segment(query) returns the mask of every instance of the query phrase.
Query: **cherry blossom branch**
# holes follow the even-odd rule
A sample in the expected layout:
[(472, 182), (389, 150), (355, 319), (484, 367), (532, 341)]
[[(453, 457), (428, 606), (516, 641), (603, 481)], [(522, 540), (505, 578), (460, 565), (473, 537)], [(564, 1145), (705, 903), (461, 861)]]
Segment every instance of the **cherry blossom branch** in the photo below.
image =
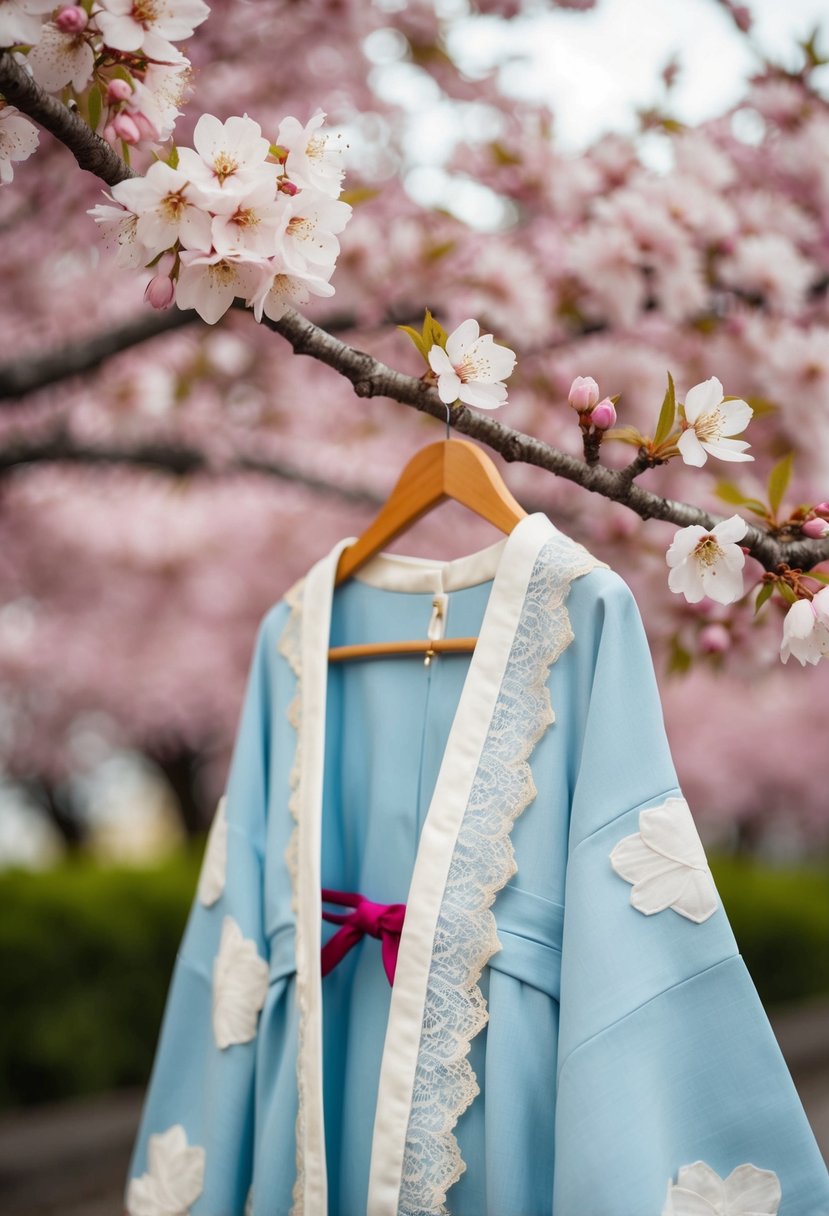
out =
[(0, 95), (52, 134), (71, 151), (80, 167), (95, 174), (110, 186), (137, 175), (106, 141), (96, 134), (84, 120), (54, 97), (44, 91), (16, 61), (9, 52), (1, 52), (0, 57)]
[[(455, 429), (486, 444), (510, 462), (518, 461), (535, 465), (628, 507), (644, 519), (659, 518), (684, 527), (697, 523), (710, 530), (720, 518), (694, 506), (658, 496), (634, 484), (648, 464), (638, 456), (626, 469), (612, 470), (597, 462), (585, 463), (533, 437), (504, 426), (491, 417), (474, 413), (464, 406), (454, 406), (451, 421)], [(359, 397), (386, 396), (442, 420), (447, 412), (436, 391), (423, 381), (395, 371), (364, 352), (354, 349), (289, 309), (277, 322), (266, 317), (263, 322), (287, 339), (296, 354), (304, 354), (328, 365), (351, 382)], [(40, 89), (6, 53), (0, 56), (0, 91), (23, 112), (47, 128), (72, 151), (81, 167), (94, 172), (110, 186), (135, 175), (121, 159), (76, 115)], [(829, 559), (829, 540), (784, 540), (749, 524), (743, 545), (768, 571), (775, 571), (783, 564), (793, 568), (807, 569)]]
[[(459, 404), (451, 407), (451, 427), (489, 446), (507, 461), (532, 464), (630, 508), (644, 519), (661, 519), (685, 527), (696, 523), (710, 530), (721, 518), (692, 505), (662, 497), (635, 485), (635, 479), (649, 467), (649, 461), (639, 455), (625, 468), (617, 470), (579, 460), (534, 437), (507, 427), (488, 415), (481, 415)], [(447, 410), (435, 390), (423, 380), (404, 375), (325, 332), (295, 312), (290, 310), (278, 321), (262, 321), (288, 340), (296, 354), (308, 355), (329, 366), (348, 379), (359, 397), (385, 396), (444, 421)], [(770, 572), (783, 563), (804, 570), (829, 559), (829, 541), (782, 541), (750, 524), (743, 545)]]
[(61, 428), (43, 438), (14, 441), (0, 449), (0, 478), (17, 469), (44, 463), (76, 464), (89, 466), (116, 465), (150, 469), (176, 476), (201, 473), (213, 476), (224, 476), (236, 473), (256, 473), (302, 485), (316, 492), (342, 499), (358, 505), (379, 506), (383, 498), (366, 488), (337, 485), (281, 461), (265, 460), (242, 454), (220, 464), (213, 462), (200, 450), (186, 445), (161, 442), (149, 442), (129, 447), (92, 445), (77, 442)]

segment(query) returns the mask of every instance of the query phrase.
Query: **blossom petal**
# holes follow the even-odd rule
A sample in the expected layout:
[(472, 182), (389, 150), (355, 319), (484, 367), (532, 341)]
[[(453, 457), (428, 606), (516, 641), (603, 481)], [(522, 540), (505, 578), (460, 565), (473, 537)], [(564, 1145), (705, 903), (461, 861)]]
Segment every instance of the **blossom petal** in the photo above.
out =
[(697, 563), (689, 558), (669, 572), (668, 585), (672, 592), (683, 595), (689, 603), (696, 603), (706, 597)]
[(686, 420), (693, 425), (699, 417), (716, 409), (722, 401), (723, 395), (723, 387), (720, 381), (714, 376), (709, 379), (691, 388), (686, 395), (684, 404)]
[(446, 349), (451, 362), (455, 366), (462, 362), (467, 347), (478, 339), (480, 332), (479, 322), (470, 318), (465, 321), (452, 332), (447, 339)]
[(684, 463), (696, 467), (702, 467), (706, 462), (707, 458), (706, 453), (693, 428), (688, 428), (682, 432), (677, 442), (677, 446)]
[(705, 440), (700, 441), (702, 448), (707, 452), (719, 459), (732, 462), (747, 461), (753, 461), (753, 456), (745, 454), (745, 450), (751, 445), (744, 441), (722, 438), (713, 443)]
[(647, 808), (639, 814), (639, 831), (620, 840), (610, 853), (611, 865), (615, 872), (632, 886), (630, 902), (635, 909), (649, 916), (670, 908), (698, 924), (707, 920), (718, 907), (718, 896), (688, 804), (683, 798), (671, 797), (659, 806)]
[(455, 369), (445, 349), (436, 344), (430, 348), (428, 359), (431, 368), (437, 375), (446, 374), (455, 374)]
[(455, 372), (451, 371), (440, 375), (438, 381), (438, 391), (441, 401), (447, 404), (451, 404), (458, 400), (462, 387), (462, 382)]
[(723, 421), (721, 425), (721, 433), (728, 436), (738, 434), (745, 430), (753, 416), (753, 409), (743, 399), (733, 399), (722, 401), (718, 408)]
[(475, 381), (469, 381), (461, 384), (459, 392), (460, 400), (471, 406), (484, 409), (495, 409), (507, 400), (507, 388), (502, 384), (488, 384)]
[(713, 526), (712, 533), (720, 544), (738, 542), (744, 538), (748, 526), (745, 520), (737, 514)]
[(700, 540), (707, 534), (707, 530), (700, 525), (691, 525), (678, 531), (666, 553), (666, 561), (669, 566), (677, 566), (686, 560), (691, 554)]

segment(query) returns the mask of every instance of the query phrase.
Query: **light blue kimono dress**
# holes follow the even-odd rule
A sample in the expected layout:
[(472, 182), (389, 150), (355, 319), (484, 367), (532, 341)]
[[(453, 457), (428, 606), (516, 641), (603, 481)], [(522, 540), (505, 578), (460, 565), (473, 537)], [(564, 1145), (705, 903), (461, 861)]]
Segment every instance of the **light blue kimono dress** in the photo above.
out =
[[(828, 1216), (829, 1178), (758, 997), (741, 960), (671, 762), (649, 652), (635, 603), (623, 581), (539, 515), (531, 515), (499, 545), (447, 564), (381, 555), (335, 592), (334, 576), (343, 541), (268, 613), (260, 626), (226, 792), (211, 831), (198, 889), (176, 963), (126, 1192), (129, 1216), (428, 1216), (768, 1216)], [(381, 960), (381, 942), (367, 933), (323, 979), (319, 951), (339, 928), (322, 920), (322, 887), (406, 908), (393, 985)], [(328, 664), (328, 646), (440, 636), (479, 637), (473, 656), (393, 657)]]

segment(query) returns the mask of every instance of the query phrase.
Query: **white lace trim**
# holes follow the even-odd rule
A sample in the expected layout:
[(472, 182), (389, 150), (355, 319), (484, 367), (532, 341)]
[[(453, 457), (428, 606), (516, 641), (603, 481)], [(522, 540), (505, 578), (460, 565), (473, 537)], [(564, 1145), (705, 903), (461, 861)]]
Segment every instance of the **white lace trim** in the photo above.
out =
[[(301, 644), (303, 579), (296, 583), (284, 597), (291, 611), (278, 642), (278, 651), (286, 660), (296, 678), (295, 694), (287, 708), (286, 715), (296, 734), (294, 755), (289, 777), (290, 795), (288, 805), (294, 824), (285, 853), (285, 860), (291, 881), (293, 910), (296, 929), (296, 960), (302, 959), (302, 919), (299, 914), (300, 900), (298, 863), (301, 801), (300, 780), (301, 767), (300, 728), (302, 710), (301, 689)], [(304, 969), (297, 966), (296, 987), (298, 1012), (297, 1053), (297, 1078), (298, 1106), (295, 1132), (296, 1138), (296, 1175), (293, 1190), (291, 1216), (303, 1216), (304, 1208), (305, 1176), (304, 1148), (305, 1144), (305, 1099), (304, 1084), (306, 1047), (305, 1036), (308, 1002), (307, 989), (308, 977), (304, 975)]]
[(599, 564), (584, 548), (559, 533), (545, 544), (534, 566), (500, 691), (454, 850), (436, 927), (406, 1140), (398, 1212), (399, 1216), (439, 1216), (447, 1213), (446, 1195), (465, 1169), (453, 1128), (480, 1090), (468, 1057), (472, 1039), (483, 1029), (489, 1015), (478, 981), (485, 965), (500, 947), (491, 905), (517, 869), (510, 834), (515, 822), (536, 795), (528, 758), (555, 717), (547, 687), (549, 669), (574, 638), (565, 604), (571, 581)]

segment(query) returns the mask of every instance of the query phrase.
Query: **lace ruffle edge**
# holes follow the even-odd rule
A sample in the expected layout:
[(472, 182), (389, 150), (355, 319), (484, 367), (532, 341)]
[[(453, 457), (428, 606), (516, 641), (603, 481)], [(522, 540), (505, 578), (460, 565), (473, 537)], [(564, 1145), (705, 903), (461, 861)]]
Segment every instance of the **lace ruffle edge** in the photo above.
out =
[(288, 805), (294, 824), (285, 853), (285, 860), (291, 882), (292, 902), (296, 928), (296, 951), (297, 963), (296, 987), (298, 1010), (297, 1052), (297, 1081), (298, 1103), (296, 1125), (296, 1174), (292, 1196), (291, 1216), (304, 1216), (305, 1168), (304, 1157), (305, 1135), (305, 1096), (304, 1092), (305, 1034), (308, 1002), (307, 991), (308, 979), (299, 963), (303, 956), (301, 919), (298, 914), (300, 903), (298, 858), (300, 825), (299, 810), (301, 802), (300, 781), (301, 765), (300, 726), (302, 710), (301, 685), (301, 611), (304, 580), (300, 580), (284, 596), (290, 612), (278, 644), (278, 651), (286, 660), (296, 679), (296, 691), (285, 713), (296, 734), (296, 743), (289, 777), (290, 795)]
[(585, 549), (562, 535), (545, 544), (534, 568), (492, 720), (457, 839), (436, 928), (406, 1142), (398, 1211), (399, 1216), (446, 1216), (446, 1194), (466, 1169), (453, 1128), (480, 1090), (468, 1057), (473, 1038), (483, 1029), (488, 1017), (486, 1002), (478, 983), (485, 964), (501, 948), (491, 907), (497, 895), (517, 870), (510, 834), (516, 821), (537, 795), (528, 759), (554, 717), (547, 684), (550, 668), (574, 638), (565, 604), (571, 581), (600, 564)]

